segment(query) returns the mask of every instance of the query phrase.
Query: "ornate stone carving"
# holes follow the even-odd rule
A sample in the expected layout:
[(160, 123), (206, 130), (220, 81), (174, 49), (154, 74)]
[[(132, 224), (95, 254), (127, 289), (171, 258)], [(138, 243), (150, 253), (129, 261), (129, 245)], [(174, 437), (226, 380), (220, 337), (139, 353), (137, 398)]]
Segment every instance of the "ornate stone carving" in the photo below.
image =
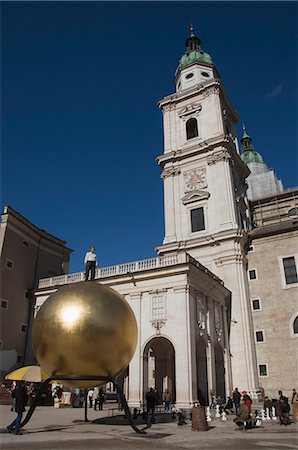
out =
[(215, 86), (208, 88), (205, 90), (204, 90), (202, 94), (204, 98), (205, 98), (212, 94), (219, 94), (220, 90), (218, 86)]
[(166, 324), (166, 321), (161, 319), (156, 319), (158, 320), (154, 320), (152, 321), (152, 325), (156, 330), (156, 334), (159, 335), (160, 335), (161, 331), (160, 331), (162, 327)]
[(162, 108), (163, 112), (175, 110), (173, 109), (176, 109), (176, 105), (174, 104), (169, 103), (169, 104), (164, 105)]
[(208, 165), (216, 164), (217, 163), (224, 160), (229, 160), (232, 158), (227, 150), (220, 150), (218, 151), (217, 151), (207, 157), (207, 161)]
[(171, 167), (163, 170), (163, 171), (161, 175), (161, 178), (164, 179), (170, 176), (180, 175), (181, 171), (179, 166), (173, 166)]
[(201, 104), (197, 103), (192, 103), (190, 104), (185, 106), (179, 109), (178, 113), (179, 117), (183, 119), (185, 121), (190, 115), (193, 116), (193, 117), (198, 115), (202, 108)]
[(184, 193), (188, 192), (193, 191), (207, 187), (206, 173), (206, 169), (205, 167), (201, 167), (196, 169), (184, 172)]

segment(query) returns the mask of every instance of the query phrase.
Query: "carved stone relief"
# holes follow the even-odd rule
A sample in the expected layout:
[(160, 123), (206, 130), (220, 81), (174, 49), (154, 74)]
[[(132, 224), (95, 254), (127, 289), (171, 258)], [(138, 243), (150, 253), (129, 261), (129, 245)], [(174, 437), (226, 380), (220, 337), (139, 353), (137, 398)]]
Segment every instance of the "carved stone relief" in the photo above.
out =
[(232, 158), (227, 150), (220, 150), (215, 152), (214, 153), (207, 157), (207, 161), (208, 165), (216, 164), (217, 163), (224, 160), (229, 160)]
[(204, 98), (205, 98), (212, 94), (219, 94), (220, 90), (219, 87), (215, 86), (208, 88), (205, 90), (204, 90), (202, 94)]
[(179, 166), (173, 166), (171, 167), (163, 170), (163, 171), (160, 177), (164, 179), (170, 176), (180, 175), (181, 171)]
[(202, 108), (201, 104), (197, 103), (192, 103), (190, 104), (185, 106), (180, 109), (179, 109), (178, 113), (179, 117), (185, 120), (191, 115), (193, 117), (197, 116), (200, 112)]

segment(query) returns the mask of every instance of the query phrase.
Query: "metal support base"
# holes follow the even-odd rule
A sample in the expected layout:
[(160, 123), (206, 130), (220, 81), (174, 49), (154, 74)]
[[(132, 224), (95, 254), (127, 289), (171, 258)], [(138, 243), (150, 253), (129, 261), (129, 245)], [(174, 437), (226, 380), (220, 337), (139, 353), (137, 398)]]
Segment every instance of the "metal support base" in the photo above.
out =
[[(120, 398), (121, 403), (124, 409), (125, 415), (130, 425), (136, 433), (142, 434), (146, 434), (145, 430), (140, 429), (136, 426), (134, 422), (129, 408), (124, 394), (122, 388), (116, 380), (116, 379), (109, 377), (87, 376), (70, 376), (60, 375), (54, 374), (56, 375), (50, 377), (41, 383), (34, 400), (28, 411), (28, 412), (25, 418), (21, 423), (21, 427), (23, 427), (28, 423), (32, 416), (34, 412), (38, 402), (48, 383), (54, 380), (89, 381), (103, 381), (107, 383), (112, 382), (116, 386), (117, 392)], [(87, 394), (88, 390), (85, 388), (85, 422), (89, 422), (87, 415), (87, 406), (88, 408), (87, 399)]]

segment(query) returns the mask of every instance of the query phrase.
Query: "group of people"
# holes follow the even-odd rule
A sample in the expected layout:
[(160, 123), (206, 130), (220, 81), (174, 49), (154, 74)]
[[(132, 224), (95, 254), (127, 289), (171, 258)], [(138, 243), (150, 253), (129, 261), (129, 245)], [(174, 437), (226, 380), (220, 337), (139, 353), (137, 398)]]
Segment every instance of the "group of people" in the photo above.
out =
[(102, 410), (103, 409), (103, 405), (105, 401), (105, 396), (104, 391), (102, 387), (95, 387), (94, 389), (90, 389), (87, 394), (89, 402), (89, 407), (92, 408), (94, 407), (95, 412), (96, 411), (98, 407), (98, 410)]
[[(145, 396), (146, 404), (146, 412), (147, 424), (147, 428), (151, 427), (152, 423), (155, 423), (155, 409), (158, 403), (158, 395), (157, 390), (152, 387), (150, 387)], [(169, 412), (170, 410), (171, 401), (172, 401), (171, 395), (168, 389), (165, 389), (165, 390), (162, 395), (162, 401), (165, 413)]]
[[(289, 417), (291, 408), (288, 397), (284, 396), (281, 390), (279, 390), (278, 393), (279, 398), (270, 400), (268, 396), (265, 396), (263, 406), (264, 410), (269, 411), (269, 415), (273, 414), (272, 408), (275, 407), (275, 414), (279, 419), (280, 425), (286, 426), (290, 424), (290, 417)], [(242, 391), (242, 398), (237, 388), (233, 393), (233, 399), (235, 406), (236, 414), (235, 423), (240, 427), (238, 428), (243, 428), (245, 422), (251, 420), (251, 409), (252, 401), (246, 391)], [(294, 405), (298, 404), (298, 394), (296, 390), (297, 389), (293, 389), (291, 404)], [(236, 405), (240, 407), (238, 411)]]
[(279, 421), (280, 425), (286, 426), (290, 424), (290, 420), (289, 416), (292, 405), (298, 405), (298, 394), (295, 388), (292, 392), (291, 404), (290, 406), (288, 397), (284, 396), (281, 390), (278, 393), (279, 398), (270, 400), (268, 396), (264, 396), (264, 405), (263, 403), (264, 410), (268, 410), (270, 415), (272, 413), (272, 407), (274, 407), (276, 411), (276, 416), (279, 417)]

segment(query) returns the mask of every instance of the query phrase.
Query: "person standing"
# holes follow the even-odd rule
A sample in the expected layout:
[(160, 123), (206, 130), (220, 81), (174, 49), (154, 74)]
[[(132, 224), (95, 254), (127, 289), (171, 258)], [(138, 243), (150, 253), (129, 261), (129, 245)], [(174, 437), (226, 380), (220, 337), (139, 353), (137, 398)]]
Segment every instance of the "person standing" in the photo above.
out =
[(103, 404), (105, 400), (105, 397), (104, 392), (102, 386), (99, 390), (98, 399), (99, 410), (103, 410)]
[(164, 412), (169, 412), (170, 408), (171, 396), (168, 390), (169, 389), (165, 389), (165, 391), (162, 396), (162, 398), (164, 406)]
[(95, 252), (95, 248), (96, 247), (92, 246), (90, 247), (90, 251), (86, 253), (84, 261), (85, 265), (85, 280), (86, 282), (89, 278), (89, 272), (91, 281), (93, 281), (95, 277), (96, 261), (97, 261)]
[(27, 403), (28, 398), (25, 383), (21, 382), (18, 382), (17, 386), (14, 390), (13, 393), (15, 400), (15, 410), (17, 414), (16, 418), (7, 428), (9, 432), (10, 433), (18, 435), (22, 434), (20, 431), (20, 427), (22, 419), (23, 413), (25, 410), (25, 406)]
[(151, 387), (147, 393), (146, 394), (146, 398), (147, 418), (147, 428), (151, 427), (152, 423), (156, 422), (155, 421), (154, 413), (155, 411), (155, 407), (157, 403), (157, 397), (156, 393), (152, 387)]
[(298, 394), (295, 388), (293, 388), (292, 393), (292, 397), (291, 402), (292, 406), (294, 404), (298, 404)]
[(237, 386), (233, 392), (233, 402), (235, 406), (235, 409), (236, 415), (239, 410), (240, 406), (240, 402), (241, 396), (240, 391), (239, 393)]
[(99, 402), (99, 387), (97, 387), (99, 386), (95, 387), (93, 394), (94, 409), (95, 411), (97, 410), (97, 406)]
[(93, 397), (94, 389), (89, 389), (88, 393), (89, 407), (92, 408), (93, 406)]
[(242, 391), (242, 393), (243, 399), (249, 411), (250, 414), (251, 411), (252, 400), (251, 398), (248, 394), (246, 390)]

